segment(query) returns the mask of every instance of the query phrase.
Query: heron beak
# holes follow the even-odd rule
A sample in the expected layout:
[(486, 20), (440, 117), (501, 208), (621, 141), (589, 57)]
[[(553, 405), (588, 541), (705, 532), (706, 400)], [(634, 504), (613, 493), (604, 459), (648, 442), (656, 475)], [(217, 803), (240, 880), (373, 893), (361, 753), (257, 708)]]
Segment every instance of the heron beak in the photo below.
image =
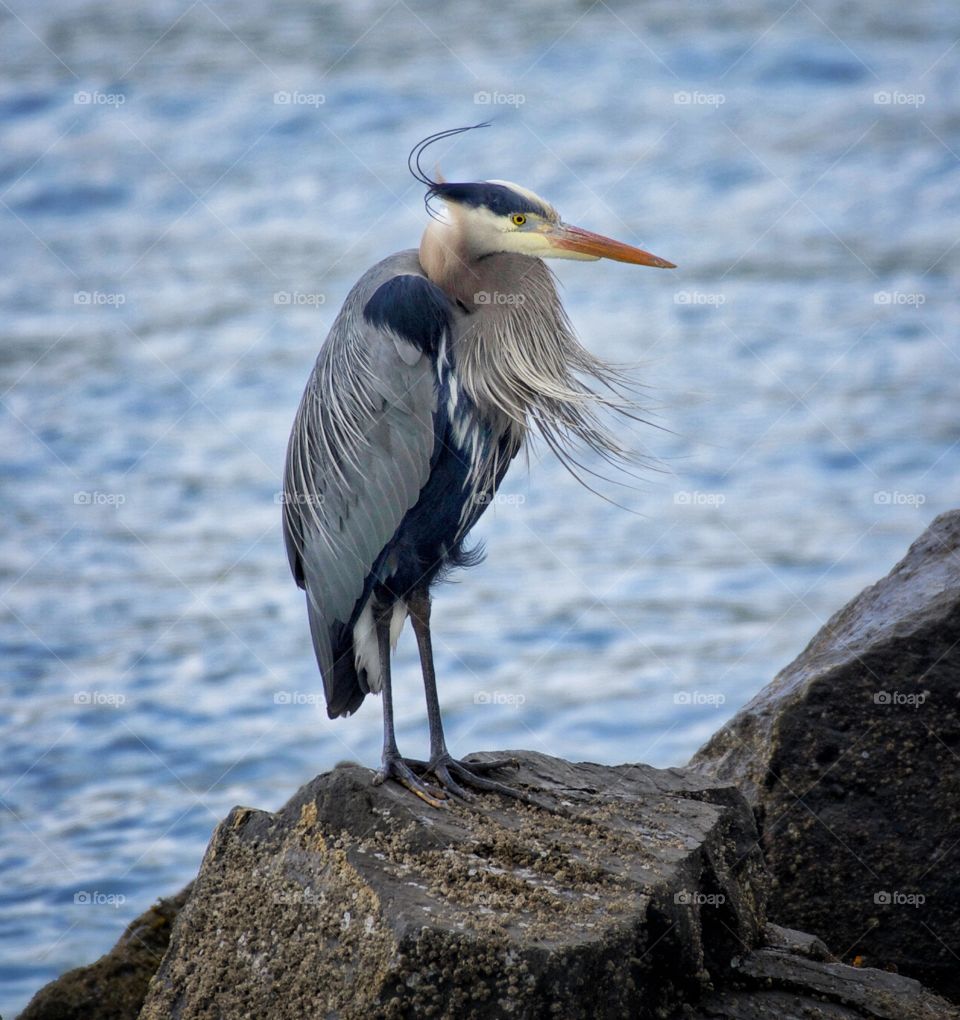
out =
[(622, 262), (659, 268), (676, 268), (675, 264), (641, 249), (577, 227), (560, 224), (548, 232), (551, 246), (559, 250), (557, 254), (568, 252), (577, 253), (566, 257), (584, 257), (590, 259), (605, 258)]

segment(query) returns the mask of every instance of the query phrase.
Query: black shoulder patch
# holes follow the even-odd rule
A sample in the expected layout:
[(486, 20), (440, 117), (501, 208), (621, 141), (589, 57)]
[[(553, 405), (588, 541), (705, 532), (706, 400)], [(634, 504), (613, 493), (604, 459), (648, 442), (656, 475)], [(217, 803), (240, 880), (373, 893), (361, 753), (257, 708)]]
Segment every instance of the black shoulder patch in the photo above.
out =
[(362, 309), (365, 320), (375, 327), (388, 329), (428, 355), (435, 356), (439, 348), (444, 332), (450, 325), (450, 308), (448, 299), (441, 289), (424, 277), (410, 274), (395, 276), (380, 286)]
[(464, 183), (449, 183), (443, 182), (436, 185), (431, 189), (436, 195), (467, 206), (487, 208), (496, 215), (504, 216), (519, 212), (547, 215), (548, 210), (524, 196), (503, 185), (486, 182)]

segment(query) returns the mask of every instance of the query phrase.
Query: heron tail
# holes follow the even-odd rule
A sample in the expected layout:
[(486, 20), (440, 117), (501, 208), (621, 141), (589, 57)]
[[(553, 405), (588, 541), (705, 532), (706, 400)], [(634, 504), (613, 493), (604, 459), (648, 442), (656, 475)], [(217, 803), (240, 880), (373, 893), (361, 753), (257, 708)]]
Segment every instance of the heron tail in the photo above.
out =
[(331, 719), (352, 714), (360, 706), (367, 692), (361, 685), (355, 666), (352, 636), (348, 628), (336, 627), (341, 634), (334, 635), (314, 608), (308, 595), (307, 600), (308, 616), (312, 640), (318, 664), (323, 680), (328, 715)]

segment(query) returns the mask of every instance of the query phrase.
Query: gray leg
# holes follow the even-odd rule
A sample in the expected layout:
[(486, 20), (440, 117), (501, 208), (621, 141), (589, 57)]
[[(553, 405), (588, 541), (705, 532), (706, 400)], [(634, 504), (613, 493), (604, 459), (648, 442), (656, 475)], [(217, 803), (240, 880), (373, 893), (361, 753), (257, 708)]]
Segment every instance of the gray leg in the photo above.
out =
[(518, 763), (510, 759), (482, 762), (467, 762), (454, 759), (446, 747), (438, 698), (430, 632), (430, 598), (428, 590), (420, 589), (411, 593), (406, 602), (417, 641), (424, 683), (430, 738), (430, 759), (428, 763), (409, 761), (411, 765), (435, 776), (445, 790), (468, 801), (472, 796), (461, 783), (482, 791), (496, 792), (525, 801), (530, 799), (519, 791), (494, 781), (483, 778), (483, 773), (510, 766), (516, 767)]
[(430, 630), (430, 619), (431, 603), (429, 593), (421, 590), (416, 592), (409, 598), (407, 605), (418, 646), (425, 691), (429, 730), (431, 762), (448, 755), (443, 732), (442, 720), (437, 691)]
[(392, 612), (392, 606), (377, 615), (376, 624), (382, 683), (381, 695), (383, 702), (383, 742), (382, 765), (374, 779), (376, 785), (393, 778), (432, 806), (439, 807), (446, 794), (441, 790), (427, 783), (413, 772), (401, 756), (396, 742), (393, 716), (392, 687), (390, 664), (390, 619)]
[(396, 742), (393, 713), (391, 672), (389, 638), (389, 620), (384, 621), (381, 617), (376, 624), (382, 683), (381, 694), (383, 709), (383, 749), (382, 756), (384, 760), (390, 757), (399, 757), (399, 751)]

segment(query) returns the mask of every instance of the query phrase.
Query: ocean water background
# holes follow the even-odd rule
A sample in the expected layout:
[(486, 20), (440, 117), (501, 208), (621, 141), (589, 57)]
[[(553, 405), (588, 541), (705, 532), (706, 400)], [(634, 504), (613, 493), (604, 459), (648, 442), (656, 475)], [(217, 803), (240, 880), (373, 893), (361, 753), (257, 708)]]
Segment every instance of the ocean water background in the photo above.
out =
[[(434, 631), (446, 726), (454, 750), (530, 747), (574, 759), (678, 764), (800, 650), (835, 609), (894, 564), (931, 518), (960, 499), (957, 275), (960, 198), (960, 8), (943, 1), (852, 5), (841, 2), (439, 4), (403, 0), (346, 4), (89, 0), (0, 4), (0, 455), (2, 459), (0, 765), (0, 1013), (12, 1016), (47, 979), (98, 956), (154, 897), (178, 890), (195, 872), (214, 825), (235, 803), (276, 808), (302, 783), (346, 757), (374, 765), (380, 750), (380, 702), (371, 698), (352, 720), (326, 720), (300, 593), (290, 580), (280, 538), (278, 494), (287, 431), (315, 354), (349, 286), (377, 258), (417, 243), (424, 221), (421, 192), (404, 167), (409, 146), (431, 131), (492, 118), (494, 125), (437, 151), (448, 178), (512, 178), (550, 198), (567, 220), (641, 245), (680, 264), (673, 274), (608, 263), (555, 263), (570, 314), (587, 346), (607, 358), (637, 362), (652, 425), (632, 438), (654, 461), (635, 488), (606, 489), (627, 511), (589, 494), (539, 449), (515, 468), (476, 533), (487, 542), (487, 561), (438, 593)], [(401, 748), (421, 753), (427, 736), (414, 646), (408, 633), (399, 644), (395, 685)]]

